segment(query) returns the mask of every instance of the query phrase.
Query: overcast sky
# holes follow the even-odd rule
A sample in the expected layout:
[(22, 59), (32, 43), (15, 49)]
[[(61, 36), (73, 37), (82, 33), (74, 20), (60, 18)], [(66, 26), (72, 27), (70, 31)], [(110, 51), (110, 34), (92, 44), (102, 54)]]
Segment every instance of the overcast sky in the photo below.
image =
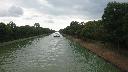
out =
[(0, 22), (2, 22), (9, 23), (7, 22), (11, 21), (15, 22), (18, 26), (24, 25), (28, 25), (32, 26), (35, 22), (40, 24), (42, 27), (46, 27), (52, 29), (58, 30), (62, 28), (64, 28), (69, 25), (71, 21), (83, 21), (85, 22), (91, 20), (96, 20), (101, 19), (101, 17), (103, 13), (105, 6), (106, 8), (107, 3), (111, 1), (124, 2), (128, 2), (128, 0), (0, 0)]

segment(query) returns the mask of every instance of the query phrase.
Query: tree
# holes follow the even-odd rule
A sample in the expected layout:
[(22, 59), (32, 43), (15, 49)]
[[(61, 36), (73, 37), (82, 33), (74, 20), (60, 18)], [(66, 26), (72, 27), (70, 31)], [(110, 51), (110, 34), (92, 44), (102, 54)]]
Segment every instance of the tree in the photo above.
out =
[(34, 27), (39, 28), (40, 26), (40, 24), (39, 23), (36, 23), (35, 22)]
[(2, 23), (1, 21), (0, 26), (0, 42), (1, 42), (5, 41), (3, 40), (6, 39), (7, 33), (7, 29), (5, 23)]
[(21, 27), (16, 26), (16, 24), (15, 23), (11, 21), (12, 22), (9, 22), (6, 26), (6, 24), (1, 22), (0, 25), (0, 42), (3, 42), (17, 39), (29, 37), (34, 36), (45, 34), (47, 34), (55, 32), (54, 30), (50, 30), (49, 28), (44, 28), (40, 27), (39, 23), (35, 23), (34, 26), (24, 25), (26, 26), (19, 26)]
[(11, 27), (12, 29), (16, 28), (16, 24), (14, 22), (10, 21), (7, 25)]
[(123, 39), (124, 38), (124, 39), (127, 37), (125, 37), (128, 33), (127, 32), (128, 25), (127, 27), (128, 22), (126, 21), (128, 12), (128, 3), (121, 3), (115, 2), (112, 2), (108, 3), (107, 7), (105, 9), (104, 13), (102, 17), (102, 19), (104, 23), (104, 27), (106, 31), (106, 32), (108, 35), (108, 39), (112, 42), (116, 43), (120, 43), (124, 42)]

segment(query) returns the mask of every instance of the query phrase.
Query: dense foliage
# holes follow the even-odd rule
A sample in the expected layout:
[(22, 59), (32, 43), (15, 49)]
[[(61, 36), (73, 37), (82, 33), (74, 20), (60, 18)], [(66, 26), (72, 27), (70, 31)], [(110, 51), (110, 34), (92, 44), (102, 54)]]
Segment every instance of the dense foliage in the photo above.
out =
[(110, 2), (112, 3), (108, 3), (107, 7), (105, 9), (104, 13), (102, 17), (102, 19), (104, 23), (104, 25), (106, 32), (108, 35), (109, 40), (113, 42), (118, 42), (124, 44), (124, 42), (127, 46), (128, 34), (128, 3), (124, 3)]
[[(86, 23), (82, 22), (80, 23), (76, 21), (72, 21), (70, 25), (71, 26), (69, 26), (65, 28), (60, 30), (60, 32), (66, 34), (79, 37), (83, 39), (91, 39), (98, 40), (102, 40), (103, 36), (103, 24), (101, 20), (97, 20), (99, 21), (90, 21)], [(102, 32), (102, 36), (101, 34)]]
[(11, 21), (10, 23), (6, 24), (2, 22), (0, 24), (0, 42), (3, 42), (17, 39), (29, 37), (34, 36), (45, 34), (53, 33), (54, 31), (55, 30), (51, 30), (48, 28), (44, 28), (40, 27), (40, 24), (39, 23), (35, 23), (34, 26), (24, 25), (26, 26), (19, 26), (21, 27), (17, 26), (16, 25), (15, 23)]
[(98, 40), (102, 41), (109, 42), (120, 45), (127, 46), (128, 48), (127, 44), (128, 46), (128, 3), (121, 3), (115, 2), (112, 2), (108, 3), (108, 4), (106, 8), (105, 7), (104, 13), (102, 17), (102, 20), (94, 21), (90, 21), (86, 23), (80, 23), (76, 21), (72, 21), (70, 25), (71, 26), (66, 27), (65, 29), (61, 29), (60, 32), (66, 34), (79, 37), (85, 39), (89, 39)]

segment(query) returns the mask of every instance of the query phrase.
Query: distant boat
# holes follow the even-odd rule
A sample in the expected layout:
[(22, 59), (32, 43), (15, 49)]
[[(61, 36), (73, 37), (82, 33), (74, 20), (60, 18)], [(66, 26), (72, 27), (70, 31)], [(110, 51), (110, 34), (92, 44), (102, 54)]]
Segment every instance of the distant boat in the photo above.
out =
[(54, 37), (61, 37), (59, 36), (61, 35), (58, 34), (54, 35)]
[(54, 35), (54, 37), (60, 37), (60, 35)]

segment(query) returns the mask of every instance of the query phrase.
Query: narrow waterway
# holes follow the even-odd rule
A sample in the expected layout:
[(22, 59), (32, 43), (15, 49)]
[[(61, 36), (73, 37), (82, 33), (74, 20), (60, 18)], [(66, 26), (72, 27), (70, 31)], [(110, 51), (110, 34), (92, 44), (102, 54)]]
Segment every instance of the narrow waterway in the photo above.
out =
[(103, 59), (92, 53), (86, 49), (81, 47), (79, 44), (72, 42), (64, 37), (63, 36), (59, 37), (53, 37), (53, 34), (51, 34), (51, 35), (43, 37), (36, 38), (23, 41), (21, 41), (5, 46), (0, 47), (0, 72), (120, 72), (120, 70), (111, 64), (107, 62)]

